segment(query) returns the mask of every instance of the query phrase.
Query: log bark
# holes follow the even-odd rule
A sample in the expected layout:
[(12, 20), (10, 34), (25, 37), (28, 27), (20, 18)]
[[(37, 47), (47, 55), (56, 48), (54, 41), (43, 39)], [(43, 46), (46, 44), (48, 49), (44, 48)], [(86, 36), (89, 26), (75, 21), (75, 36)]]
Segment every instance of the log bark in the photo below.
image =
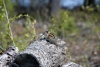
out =
[(70, 63), (67, 63), (61, 66), (64, 67), (82, 67), (82, 66), (77, 64), (73, 62), (68, 62)]
[[(37, 67), (57, 67), (61, 65), (63, 61), (64, 62), (67, 58), (66, 52), (65, 48), (60, 47), (53, 44), (51, 44), (48, 42), (44, 40), (40, 40), (42, 41), (39, 40), (35, 41), (36, 42), (30, 44), (27, 48), (25, 48), (27, 49), (22, 52), (15, 58), (14, 63), (18, 64), (19, 66), (20, 67), (24, 67), (33, 66), (34, 67), (35, 64)], [(25, 65), (22, 65), (23, 64)]]
[(9, 67), (14, 60), (16, 56), (18, 53), (18, 48), (14, 46), (12, 46), (8, 48), (0, 57), (0, 67)]

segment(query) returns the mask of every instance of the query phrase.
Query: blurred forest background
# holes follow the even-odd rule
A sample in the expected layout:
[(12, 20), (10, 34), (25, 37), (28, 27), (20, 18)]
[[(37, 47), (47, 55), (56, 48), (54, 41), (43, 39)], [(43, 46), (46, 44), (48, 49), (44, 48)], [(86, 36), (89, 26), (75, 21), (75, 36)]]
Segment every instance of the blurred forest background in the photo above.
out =
[(9, 47), (9, 46), (14, 45), (18, 47), (20, 51), (24, 50), (34, 38), (36, 35), (41, 33), (46, 30), (50, 30), (52, 32), (58, 37), (62, 39), (67, 43), (66, 45), (68, 46), (69, 52), (71, 56), (71, 60), (68, 61), (73, 61), (77, 63), (82, 65), (84, 67), (100, 67), (100, 0), (0, 0), (0, 52), (1, 52)]

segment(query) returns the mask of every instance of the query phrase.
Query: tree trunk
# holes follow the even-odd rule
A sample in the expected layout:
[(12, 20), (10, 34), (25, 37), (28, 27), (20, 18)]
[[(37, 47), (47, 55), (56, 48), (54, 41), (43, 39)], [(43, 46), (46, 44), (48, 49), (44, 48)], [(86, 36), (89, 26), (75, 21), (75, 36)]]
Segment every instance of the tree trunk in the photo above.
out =
[(54, 16), (59, 17), (60, 4), (60, 0), (50, 0), (50, 3), (49, 14), (51, 14), (51, 16)]

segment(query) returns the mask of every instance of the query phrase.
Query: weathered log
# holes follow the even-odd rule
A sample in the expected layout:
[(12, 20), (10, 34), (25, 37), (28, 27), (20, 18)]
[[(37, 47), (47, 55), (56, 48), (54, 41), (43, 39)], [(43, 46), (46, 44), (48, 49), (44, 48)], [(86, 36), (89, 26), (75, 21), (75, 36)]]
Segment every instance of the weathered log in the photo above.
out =
[(35, 42), (30, 44), (27, 48), (27, 49), (22, 52), (15, 58), (14, 63), (18, 64), (19, 66), (20, 67), (29, 67), (27, 66), (31, 67), (30, 66), (34, 67), (38, 66), (36, 67), (57, 67), (61, 65), (61, 62), (65, 61), (66, 57), (67, 57), (66, 52), (66, 50), (64, 48), (57, 46), (53, 44), (51, 44), (44, 40), (39, 41), (41, 40), (37, 41), (35, 41)]
[(0, 67), (9, 67), (14, 60), (16, 56), (18, 53), (18, 48), (14, 46), (12, 46), (8, 48), (3, 54), (3, 55), (0, 56)]

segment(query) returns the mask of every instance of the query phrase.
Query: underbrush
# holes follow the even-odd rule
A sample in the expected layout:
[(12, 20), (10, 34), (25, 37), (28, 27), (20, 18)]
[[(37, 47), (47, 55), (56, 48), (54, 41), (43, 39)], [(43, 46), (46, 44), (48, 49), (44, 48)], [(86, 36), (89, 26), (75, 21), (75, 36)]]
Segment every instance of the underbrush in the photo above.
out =
[[(1, 8), (0, 13), (0, 53), (3, 49), (4, 50), (10, 46), (13, 45), (13, 46), (17, 46), (18, 47), (20, 51), (24, 50), (28, 45), (29, 42), (34, 39), (36, 35), (35, 32), (34, 24), (36, 23), (36, 20), (35, 20), (31, 17), (28, 15), (23, 15), (26, 17), (27, 17), (26, 23), (27, 21), (26, 26), (26, 27), (23, 32), (23, 36), (20, 36), (14, 35), (14, 32), (12, 32), (12, 27), (14, 24), (13, 23), (15, 20), (20, 18), (24, 16), (22, 15), (12, 17), (14, 18), (9, 18), (9, 11), (8, 11), (6, 6), (9, 4), (4, 4), (10, 1), (5, 1), (1, 0), (0, 3), (1, 3), (0, 6), (0, 10)], [(33, 21), (31, 21), (32, 18)], [(20, 32), (22, 32), (21, 30)]]
[(48, 28), (51, 29), (52, 29), (58, 33), (56, 35), (63, 38), (67, 37), (71, 35), (77, 35), (78, 33), (78, 28), (77, 28), (75, 20), (73, 16), (70, 16), (70, 12), (68, 11), (63, 11), (63, 9), (60, 13), (60, 17), (58, 18), (54, 17), (51, 19), (51, 23), (52, 25)]

